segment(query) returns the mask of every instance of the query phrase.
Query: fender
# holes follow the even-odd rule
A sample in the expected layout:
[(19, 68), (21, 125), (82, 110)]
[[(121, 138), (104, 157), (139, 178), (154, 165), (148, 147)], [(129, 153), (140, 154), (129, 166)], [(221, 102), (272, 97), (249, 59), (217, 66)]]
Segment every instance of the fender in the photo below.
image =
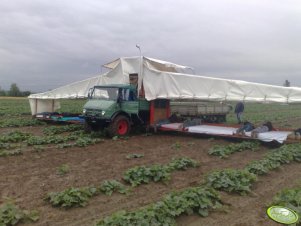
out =
[(132, 124), (132, 120), (130, 115), (123, 111), (118, 111), (114, 113), (111, 117), (111, 122), (114, 121), (115, 118), (119, 115), (123, 115), (127, 117), (130, 121)]

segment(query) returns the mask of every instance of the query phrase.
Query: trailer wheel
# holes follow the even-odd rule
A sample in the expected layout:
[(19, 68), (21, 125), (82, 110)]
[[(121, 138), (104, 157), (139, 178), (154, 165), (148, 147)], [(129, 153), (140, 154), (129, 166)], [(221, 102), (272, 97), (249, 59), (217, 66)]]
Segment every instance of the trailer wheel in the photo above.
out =
[(120, 115), (119, 115), (112, 121), (108, 128), (108, 133), (110, 137), (119, 136), (127, 136), (130, 131), (130, 124), (129, 120), (126, 116)]

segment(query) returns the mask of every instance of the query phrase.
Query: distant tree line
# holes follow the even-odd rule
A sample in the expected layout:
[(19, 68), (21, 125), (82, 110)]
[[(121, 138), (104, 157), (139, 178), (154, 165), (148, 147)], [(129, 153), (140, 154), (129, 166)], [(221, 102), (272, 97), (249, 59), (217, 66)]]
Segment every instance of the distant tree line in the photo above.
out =
[(3, 90), (0, 86), (0, 96), (4, 96), (21, 97), (25, 97), (30, 95), (32, 93), (29, 91), (21, 91), (17, 85), (18, 84), (15, 83), (11, 84), (11, 85), (9, 90)]

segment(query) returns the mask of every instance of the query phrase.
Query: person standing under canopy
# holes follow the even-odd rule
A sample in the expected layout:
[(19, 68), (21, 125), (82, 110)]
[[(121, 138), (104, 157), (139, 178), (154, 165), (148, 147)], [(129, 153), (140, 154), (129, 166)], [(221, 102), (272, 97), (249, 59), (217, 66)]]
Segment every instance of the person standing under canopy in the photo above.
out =
[(235, 107), (235, 111), (233, 112), (235, 112), (239, 125), (242, 121), (242, 116), (244, 109), (244, 103), (241, 101), (237, 103)]

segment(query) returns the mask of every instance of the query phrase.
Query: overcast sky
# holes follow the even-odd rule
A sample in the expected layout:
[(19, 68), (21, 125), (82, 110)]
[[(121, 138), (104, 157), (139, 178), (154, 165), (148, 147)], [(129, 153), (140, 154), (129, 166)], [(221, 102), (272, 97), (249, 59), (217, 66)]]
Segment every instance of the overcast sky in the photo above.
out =
[(0, 86), (4, 89), (9, 89), (11, 83), (17, 83), (21, 90), (44, 91), (93, 76), (101, 74), (101, 65), (122, 56), (139, 56), (139, 51), (135, 46), (139, 43), (142, 51), (142, 55), (193, 67), (198, 75), (202, 75), (266, 83), (276, 85), (282, 85), (287, 78), (295, 86), (301, 86), (301, 0), (214, 0), (153, 0), (149, 1), (133, 0), (82, 0), (0, 0)]

